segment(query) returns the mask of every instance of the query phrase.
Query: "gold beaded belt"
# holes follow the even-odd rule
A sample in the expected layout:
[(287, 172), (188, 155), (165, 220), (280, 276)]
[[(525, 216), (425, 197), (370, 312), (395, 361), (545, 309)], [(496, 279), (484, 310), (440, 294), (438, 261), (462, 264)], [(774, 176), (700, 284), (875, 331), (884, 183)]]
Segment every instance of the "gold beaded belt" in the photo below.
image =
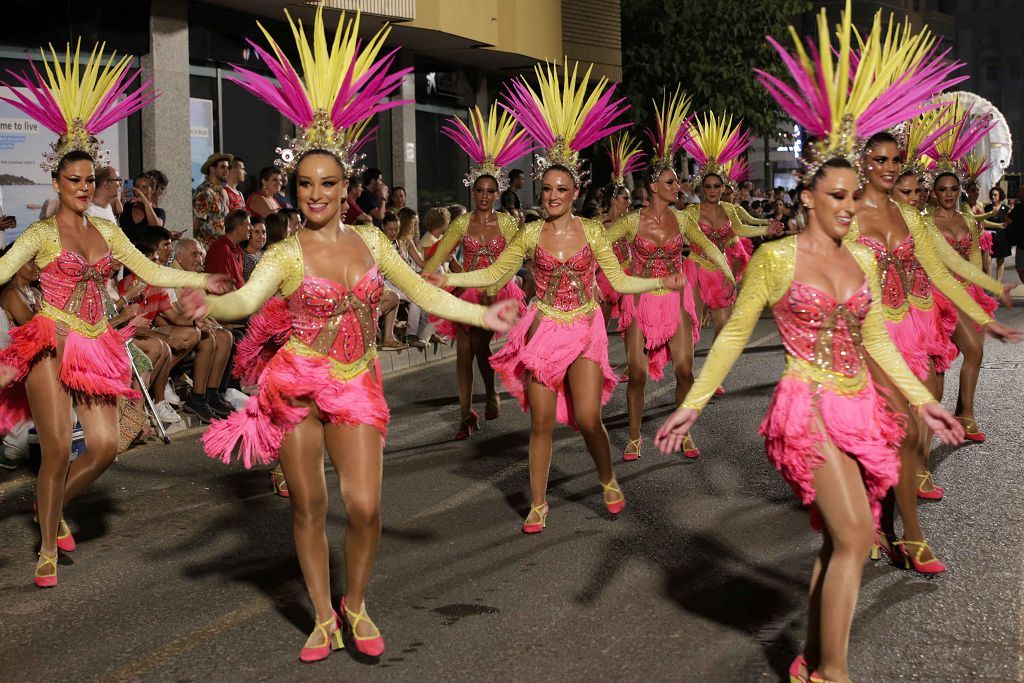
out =
[(362, 357), (349, 363), (343, 363), (314, 349), (292, 335), (282, 349), (299, 356), (314, 358), (327, 358), (330, 364), (329, 372), (332, 377), (340, 381), (349, 381), (366, 371), (377, 357), (378, 353), (376, 346), (371, 345)]
[(74, 331), (86, 337), (93, 339), (102, 335), (108, 328), (108, 321), (103, 319), (95, 323), (89, 323), (74, 315), (56, 307), (44, 301), (38, 313), (53, 320), (57, 324), (58, 333), (63, 335), (70, 331)]
[(534, 299), (531, 305), (535, 306), (544, 316), (557, 322), (565, 324), (571, 324), (577, 320), (590, 317), (599, 304), (594, 300), (590, 300), (579, 307), (570, 311), (563, 311), (554, 307), (539, 299)]
[(842, 395), (853, 395), (861, 392), (867, 385), (867, 372), (863, 366), (855, 376), (846, 376), (802, 359), (787, 354), (785, 376), (792, 377), (806, 383), (814, 385), (816, 389), (824, 389)]

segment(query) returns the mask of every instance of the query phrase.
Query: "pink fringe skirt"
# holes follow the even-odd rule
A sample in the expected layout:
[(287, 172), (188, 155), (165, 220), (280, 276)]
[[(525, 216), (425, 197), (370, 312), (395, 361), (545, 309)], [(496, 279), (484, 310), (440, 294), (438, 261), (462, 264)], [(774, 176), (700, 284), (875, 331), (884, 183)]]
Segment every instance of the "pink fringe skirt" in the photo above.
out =
[(735, 276), (739, 278), (750, 259), (754, 250), (754, 244), (749, 238), (743, 237), (739, 237), (737, 242), (726, 249), (725, 255), (730, 264), (738, 263), (738, 266), (734, 266), (735, 270)]
[[(471, 303), (485, 305), (492, 303), (511, 299), (518, 303), (520, 317), (526, 311), (525, 294), (514, 278), (508, 283), (488, 302), (486, 296), (481, 289), (465, 289), (460, 296), (460, 298)], [(432, 315), (428, 317), (433, 324), (438, 334), (454, 339), (459, 328), (469, 329), (465, 326)], [(500, 338), (502, 334), (496, 333), (494, 338)]]
[(730, 307), (736, 302), (736, 291), (730, 292), (730, 284), (721, 271), (710, 271), (697, 265), (692, 259), (685, 259), (683, 266), (683, 272), (692, 287), (697, 289), (702, 300), (709, 309), (716, 310)]
[(384, 440), (391, 416), (382, 391), (379, 364), (347, 381), (338, 380), (330, 374), (330, 361), (326, 356), (314, 357), (294, 354), (283, 348), (268, 363), (259, 378), (257, 394), (250, 399), (245, 407), (222, 420), (215, 420), (202, 439), (208, 456), (229, 464), (237, 448), (239, 461), (247, 468), (276, 461), (283, 438), (311, 412), (309, 408), (295, 402), (308, 402), (316, 405), (322, 419), (333, 424), (355, 425), (367, 424), (378, 430)]
[(607, 277), (602, 270), (598, 269), (596, 276), (596, 281), (600, 295), (602, 301), (609, 303), (611, 307), (610, 314), (612, 318), (619, 318), (622, 295), (613, 288)]
[(944, 321), (944, 313), (936, 302), (928, 309), (920, 309), (911, 304), (905, 317), (897, 323), (886, 319), (885, 325), (890, 337), (911, 370), (919, 380), (923, 381), (928, 378), (932, 364), (938, 373), (947, 371), (957, 353), (951, 339), (944, 331), (948, 321), (948, 310)]
[(690, 287), (685, 287), (681, 292), (671, 291), (664, 294), (647, 293), (623, 296), (620, 305), (619, 330), (625, 332), (634, 321), (638, 324), (645, 341), (645, 347), (648, 357), (648, 376), (656, 382), (664, 377), (664, 368), (671, 354), (667, 345), (678, 329), (683, 311), (689, 316), (692, 324), (692, 333), (694, 345), (699, 339), (700, 327), (695, 310), (695, 305)]
[[(508, 341), (502, 349), (491, 357), (491, 364), (507, 389), (518, 401), (523, 411), (527, 411), (529, 407), (525, 384), (528, 374), (536, 381), (557, 394), (556, 420), (577, 430), (570, 393), (565, 381), (569, 366), (579, 358), (585, 358), (597, 364), (603, 374), (602, 405), (608, 401), (619, 380), (611, 368), (608, 358), (608, 340), (602, 311), (598, 307), (590, 317), (579, 318), (568, 325), (543, 316), (532, 305), (510, 332)], [(529, 337), (530, 330), (539, 314), (542, 318), (533, 335)]]
[[(816, 390), (804, 381), (791, 376), (783, 376), (776, 388), (771, 404), (758, 432), (764, 437), (768, 460), (778, 470), (805, 506), (815, 502), (816, 493), (813, 487), (813, 470), (824, 463), (818, 447), (827, 439), (843, 452), (856, 459), (860, 467), (876, 525), (880, 515), (880, 502), (887, 490), (897, 483), (900, 470), (898, 448), (904, 434), (904, 426), (869, 377), (865, 388), (855, 395), (843, 395), (823, 389)], [(810, 522), (813, 529), (822, 530), (822, 521), (813, 507)], [(819, 416), (826, 433), (821, 435), (818, 425)]]
[[(940, 309), (943, 334), (951, 338), (960, 318), (960, 311), (942, 292), (936, 289), (933, 293), (933, 297), (936, 307)], [(999, 301), (978, 285), (965, 283), (965, 289), (971, 297), (989, 316), (993, 316), (999, 305)], [(969, 322), (975, 331), (981, 333), (981, 327), (968, 318), (964, 317), (965, 322)], [(958, 352), (954, 346), (952, 350), (952, 357), (954, 360)]]
[(290, 337), (292, 333), (292, 318), (286, 301), (280, 297), (272, 297), (249, 320), (244, 338), (236, 345), (232, 373), (247, 385), (256, 384), (264, 369)]
[[(135, 400), (141, 395), (131, 388), (132, 372), (126, 342), (134, 335), (134, 328), (129, 327), (119, 331), (109, 326), (98, 337), (90, 338), (71, 330), (65, 335), (58, 378), (61, 384), (67, 391), (81, 396), (114, 401), (120, 397)], [(31, 418), (24, 382), (32, 368), (43, 355), (58, 353), (58, 335), (55, 321), (44, 314), (38, 314), (27, 323), (10, 329), (11, 343), (0, 352), (0, 365), (15, 368), (15, 374), (11, 381), (0, 393), (0, 433), (6, 434), (19, 423)]]
[(982, 252), (984, 253), (993, 254), (994, 236), (990, 230), (982, 230), (979, 236), (979, 245)]

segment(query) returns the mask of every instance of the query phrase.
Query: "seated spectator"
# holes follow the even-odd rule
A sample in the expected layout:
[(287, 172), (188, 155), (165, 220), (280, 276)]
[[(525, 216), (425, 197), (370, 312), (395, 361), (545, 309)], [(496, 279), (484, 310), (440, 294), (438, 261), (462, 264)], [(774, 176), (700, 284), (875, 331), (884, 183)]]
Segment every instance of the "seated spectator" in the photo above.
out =
[(268, 215), (264, 220), (266, 235), (266, 242), (264, 248), (268, 247), (277, 242), (281, 241), (290, 235), (288, 225), (288, 215), (283, 212)]
[[(425, 264), (425, 260), (417, 245), (419, 221), (415, 213), (404, 212), (404, 221), (390, 211), (385, 214), (384, 222), (385, 226), (396, 221), (400, 224), (397, 239), (398, 251), (408, 265), (417, 273), (422, 272), (422, 268)], [(429, 334), (430, 323), (426, 314), (419, 306), (407, 298), (405, 294), (399, 290), (400, 299), (407, 301), (407, 312), (406, 343), (418, 349), (424, 349), (431, 338)]]
[(365, 213), (360, 206), (358, 200), (362, 192), (362, 183), (356, 179), (352, 179), (349, 184), (346, 203), (346, 209), (343, 220), (343, 223), (347, 225), (355, 225), (359, 223), (368, 223), (372, 222), (372, 217)]
[(453, 204), (448, 206), (449, 222), (453, 221), (457, 218), (467, 213), (467, 209), (464, 205), (458, 204)]
[(166, 219), (164, 210), (153, 205), (152, 200), (154, 189), (154, 181), (148, 174), (142, 173), (137, 176), (134, 182), (134, 186), (128, 195), (129, 201), (124, 204), (123, 210), (118, 220), (119, 225), (133, 243), (137, 242), (141, 239), (143, 230), (148, 227), (163, 227)]
[(205, 255), (203, 253), (201, 246), (197, 241), (190, 238), (182, 238), (175, 244), (174, 251), (174, 257), (171, 263), (171, 267), (182, 270), (193, 272), (201, 272), (204, 262)]
[(248, 213), (243, 210), (237, 210), (228, 214), (225, 220), (225, 234), (210, 245), (205, 261), (205, 272), (211, 274), (226, 274), (231, 278), (237, 288), (241, 288), (245, 282), (243, 271), (244, 251), (240, 245), (250, 237), (251, 224)]
[[(433, 254), (435, 245), (439, 242), (443, 233), (447, 228), (451, 220), (449, 209), (441, 207), (434, 207), (427, 210), (421, 222), (421, 226), (425, 231), (418, 244), (421, 252), (428, 258)], [(446, 268), (461, 272), (461, 267), (453, 254), (446, 264)], [(404, 212), (408, 211), (414, 213), (411, 209), (404, 209), (400, 214), (400, 221)]]
[(287, 217), (288, 234), (289, 236), (295, 234), (302, 227), (303, 217), (299, 210), (292, 208), (282, 208), (280, 212), (279, 212)]
[(374, 168), (367, 168), (362, 175), (362, 191), (357, 200), (358, 207), (368, 215), (374, 224), (381, 228), (386, 205), (388, 200), (388, 187), (383, 181), (380, 169)]
[[(380, 302), (382, 340), (381, 347), (390, 350), (401, 350), (409, 347), (398, 340), (395, 335), (395, 325), (397, 318), (398, 308), (403, 296), (397, 288), (385, 280), (385, 287)], [(392, 212), (388, 212), (393, 220), (383, 223), (382, 230), (394, 248), (398, 248), (397, 239), (399, 231), (399, 222)]]
[(250, 238), (241, 244), (244, 250), (243, 257), (243, 277), (247, 282), (259, 261), (267, 241), (267, 230), (264, 219), (256, 218), (251, 220)]
[(257, 190), (249, 195), (246, 205), (248, 212), (254, 216), (265, 217), (270, 214), (275, 213), (281, 209), (281, 205), (276, 197), (282, 190), (284, 183), (284, 173), (278, 168), (271, 165), (260, 170)]
[(121, 192), (123, 181), (117, 168), (112, 165), (98, 167), (95, 176), (95, 188), (90, 206), (86, 210), (86, 215), (103, 218), (117, 224), (119, 215), (122, 211)]
[(157, 226), (144, 228), (137, 240), (138, 244), (155, 245), (156, 249), (158, 263), (165, 266), (169, 265), (173, 259), (173, 250), (171, 233), (167, 229)]
[(406, 207), (407, 195), (404, 187), (396, 186), (391, 189), (388, 201), (388, 210), (396, 213)]

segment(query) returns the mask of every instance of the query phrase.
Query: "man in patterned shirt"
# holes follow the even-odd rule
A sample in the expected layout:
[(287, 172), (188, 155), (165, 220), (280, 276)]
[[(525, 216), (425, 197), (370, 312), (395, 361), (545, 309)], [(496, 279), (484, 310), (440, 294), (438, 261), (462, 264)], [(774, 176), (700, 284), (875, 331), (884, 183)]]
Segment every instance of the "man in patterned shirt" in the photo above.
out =
[(193, 237), (206, 248), (224, 234), (224, 222), (229, 210), (229, 201), (225, 188), (233, 155), (224, 153), (216, 153), (209, 156), (200, 169), (206, 176), (206, 180), (197, 187), (193, 194)]

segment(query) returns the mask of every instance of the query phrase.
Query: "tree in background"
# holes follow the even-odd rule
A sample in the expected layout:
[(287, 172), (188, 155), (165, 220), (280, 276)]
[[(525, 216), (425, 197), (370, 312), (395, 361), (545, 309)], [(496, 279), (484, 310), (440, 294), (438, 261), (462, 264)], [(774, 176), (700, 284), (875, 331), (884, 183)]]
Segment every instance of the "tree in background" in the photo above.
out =
[(653, 124), (651, 98), (660, 99), (663, 89), (673, 90), (678, 82), (693, 98), (692, 112), (711, 110), (730, 113), (741, 118), (756, 135), (763, 138), (779, 138), (779, 122), (786, 118), (755, 79), (752, 71), (754, 67), (781, 74), (782, 65), (777, 54), (764, 39), (767, 34), (781, 40), (786, 38), (789, 24), (813, 7), (808, 0), (718, 0), (712, 3), (671, 0), (627, 0), (622, 3), (623, 88), (633, 107), (633, 119), (642, 126)]

